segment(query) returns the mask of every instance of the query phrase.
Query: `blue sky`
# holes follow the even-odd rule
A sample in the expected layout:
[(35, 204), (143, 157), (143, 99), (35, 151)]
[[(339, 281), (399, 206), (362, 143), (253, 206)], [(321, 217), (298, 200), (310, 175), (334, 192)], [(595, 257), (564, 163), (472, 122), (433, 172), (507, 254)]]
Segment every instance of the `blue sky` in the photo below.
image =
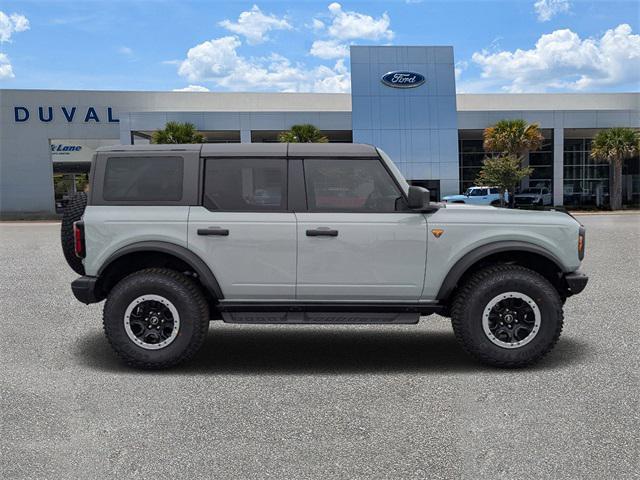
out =
[(286, 91), (346, 92), (349, 88), (348, 44), (453, 45), (456, 61), (458, 92), (599, 92), (640, 90), (640, 9), (638, 1), (527, 0), (505, 1), (446, 1), (424, 0), (318, 2), (314, 1), (137, 1), (11, 1), (0, 1), (0, 88), (139, 90)]

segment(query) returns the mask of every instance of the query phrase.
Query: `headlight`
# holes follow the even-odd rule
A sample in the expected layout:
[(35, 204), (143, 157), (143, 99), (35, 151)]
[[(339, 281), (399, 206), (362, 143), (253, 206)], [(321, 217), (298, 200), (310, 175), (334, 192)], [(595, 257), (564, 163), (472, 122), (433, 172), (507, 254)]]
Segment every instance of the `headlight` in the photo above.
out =
[(583, 260), (585, 252), (585, 228), (582, 226), (579, 227), (578, 248), (578, 252), (579, 260)]

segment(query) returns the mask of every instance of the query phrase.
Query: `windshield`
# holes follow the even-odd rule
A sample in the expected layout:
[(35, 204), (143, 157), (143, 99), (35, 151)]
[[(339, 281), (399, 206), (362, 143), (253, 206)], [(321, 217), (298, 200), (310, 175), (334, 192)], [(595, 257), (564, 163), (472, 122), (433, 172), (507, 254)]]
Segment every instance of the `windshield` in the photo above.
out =
[(469, 188), (465, 193), (466, 196), (481, 196), (486, 195), (486, 189), (478, 188)]

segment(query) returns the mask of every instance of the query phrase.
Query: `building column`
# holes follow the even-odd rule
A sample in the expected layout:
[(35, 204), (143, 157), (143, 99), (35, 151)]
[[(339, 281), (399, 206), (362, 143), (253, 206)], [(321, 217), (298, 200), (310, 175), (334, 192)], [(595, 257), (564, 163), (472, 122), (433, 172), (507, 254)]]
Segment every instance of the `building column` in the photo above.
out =
[(561, 206), (564, 202), (564, 129), (555, 127), (553, 131), (553, 206)]
[(251, 130), (240, 129), (240, 142), (243, 143), (251, 143)]
[(130, 122), (129, 113), (122, 115), (121, 113), (119, 122), (120, 136), (120, 141), (121, 145), (131, 145), (133, 144), (131, 132), (130, 127)]

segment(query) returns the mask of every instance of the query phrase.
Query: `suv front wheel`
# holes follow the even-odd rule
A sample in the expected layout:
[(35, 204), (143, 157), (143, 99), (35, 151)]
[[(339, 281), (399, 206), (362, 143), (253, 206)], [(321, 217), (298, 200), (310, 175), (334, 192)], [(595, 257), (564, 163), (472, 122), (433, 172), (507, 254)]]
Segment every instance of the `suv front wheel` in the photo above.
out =
[(103, 320), (106, 336), (116, 352), (127, 364), (140, 368), (167, 368), (187, 360), (200, 348), (207, 334), (209, 322), (209, 312), (208, 305), (201, 290), (194, 281), (182, 274), (168, 269), (152, 268), (133, 273), (122, 280), (110, 291), (105, 304)]
[(562, 301), (557, 291), (549, 281), (536, 272), (517, 265), (495, 265), (476, 272), (462, 287), (454, 299), (451, 311), (452, 325), (457, 338), (468, 353), (483, 363), (494, 366), (509, 368), (528, 366), (536, 362), (552, 349), (559, 338), (563, 324)]

